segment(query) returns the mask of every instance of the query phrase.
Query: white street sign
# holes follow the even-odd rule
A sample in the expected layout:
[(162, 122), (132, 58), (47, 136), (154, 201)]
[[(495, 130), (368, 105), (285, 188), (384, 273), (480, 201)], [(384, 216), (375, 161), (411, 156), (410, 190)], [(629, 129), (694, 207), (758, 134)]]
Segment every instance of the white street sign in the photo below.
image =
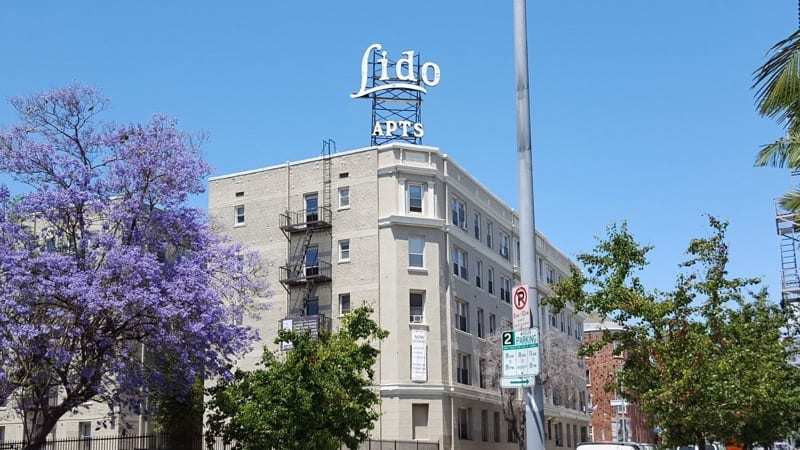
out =
[(505, 388), (514, 388), (532, 386), (536, 375), (540, 373), (539, 360), (539, 331), (537, 327), (524, 330), (502, 332), (502, 371), (501, 386)]
[(530, 311), (530, 288), (526, 285), (516, 285), (513, 290), (512, 300), (513, 312), (513, 329), (516, 331), (528, 329), (532, 327)]

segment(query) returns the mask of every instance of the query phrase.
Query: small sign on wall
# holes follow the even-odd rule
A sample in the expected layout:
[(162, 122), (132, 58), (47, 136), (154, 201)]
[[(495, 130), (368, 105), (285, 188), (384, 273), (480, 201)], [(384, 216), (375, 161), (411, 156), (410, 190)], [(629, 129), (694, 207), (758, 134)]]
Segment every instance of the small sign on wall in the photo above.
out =
[(427, 382), (427, 346), (426, 339), (427, 331), (422, 329), (411, 329), (411, 380), (414, 382)]

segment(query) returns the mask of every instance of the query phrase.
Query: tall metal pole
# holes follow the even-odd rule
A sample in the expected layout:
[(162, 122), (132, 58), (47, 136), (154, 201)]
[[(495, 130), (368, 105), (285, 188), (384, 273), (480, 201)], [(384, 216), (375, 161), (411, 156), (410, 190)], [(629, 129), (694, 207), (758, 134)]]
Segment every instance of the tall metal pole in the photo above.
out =
[[(526, 9), (526, 0), (513, 0), (514, 14), (514, 42), (516, 90), (517, 142), (519, 202), (520, 271), (522, 284), (531, 286), (531, 308), (534, 326), (539, 328), (539, 298), (537, 289), (536, 248), (533, 191), (533, 177), (529, 82)], [(541, 380), (537, 377), (534, 387), (525, 389), (524, 396), (526, 428), (526, 446), (528, 450), (545, 450), (544, 431), (544, 402)]]

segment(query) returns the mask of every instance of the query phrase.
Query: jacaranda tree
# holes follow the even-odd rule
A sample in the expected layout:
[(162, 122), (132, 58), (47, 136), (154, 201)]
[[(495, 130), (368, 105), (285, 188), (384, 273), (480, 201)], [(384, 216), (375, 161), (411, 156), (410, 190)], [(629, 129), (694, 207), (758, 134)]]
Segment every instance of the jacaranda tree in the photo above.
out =
[(199, 154), (199, 138), (178, 130), (175, 120), (157, 114), (148, 123), (123, 125), (99, 122), (108, 102), (93, 88), (76, 85), (10, 101), (20, 120), (0, 130), (0, 172), (29, 187), (12, 195), (7, 188), (0, 189), (0, 396), (9, 397), (23, 418), (27, 449), (39, 448), (59, 418), (88, 400), (103, 401), (118, 411), (138, 411), (143, 397), (176, 374), (165, 377), (160, 367), (178, 367), (188, 389), (198, 377), (228, 377), (233, 357), (250, 347), (254, 334), (234, 320), (260, 291), (257, 258), (215, 234), (202, 211), (186, 206), (188, 196), (202, 192), (209, 168)]

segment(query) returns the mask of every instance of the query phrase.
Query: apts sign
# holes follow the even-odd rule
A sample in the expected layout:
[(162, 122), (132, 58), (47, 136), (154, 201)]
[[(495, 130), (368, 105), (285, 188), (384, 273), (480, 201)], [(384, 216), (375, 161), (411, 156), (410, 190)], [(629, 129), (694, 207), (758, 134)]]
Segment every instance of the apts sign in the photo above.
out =
[(423, 137), (425, 132), (423, 124), (419, 121), (420, 115), (421, 94), (427, 93), (427, 88), (438, 85), (441, 79), (441, 72), (439, 66), (432, 62), (421, 63), (418, 55), (412, 50), (403, 51), (400, 58), (396, 60), (391, 59), (380, 43), (369, 45), (363, 54), (361, 62), (361, 77), (359, 90), (351, 95), (351, 98), (373, 98), (373, 119), (372, 130), (373, 142), (378, 138), (385, 140), (394, 137), (405, 140)]

